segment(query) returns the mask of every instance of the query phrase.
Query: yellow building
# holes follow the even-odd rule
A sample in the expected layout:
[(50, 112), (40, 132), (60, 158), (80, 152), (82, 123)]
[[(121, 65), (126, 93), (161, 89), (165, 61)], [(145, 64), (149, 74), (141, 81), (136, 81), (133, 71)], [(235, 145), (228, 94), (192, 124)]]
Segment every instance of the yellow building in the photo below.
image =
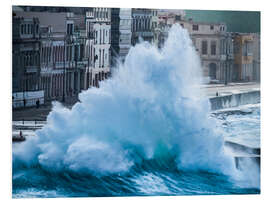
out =
[(235, 74), (237, 78), (235, 79), (242, 81), (252, 81), (255, 79), (254, 76), (253, 71), (254, 73), (253, 66), (253, 49), (254, 35), (252, 34), (242, 34), (237, 33), (234, 37), (234, 56)]

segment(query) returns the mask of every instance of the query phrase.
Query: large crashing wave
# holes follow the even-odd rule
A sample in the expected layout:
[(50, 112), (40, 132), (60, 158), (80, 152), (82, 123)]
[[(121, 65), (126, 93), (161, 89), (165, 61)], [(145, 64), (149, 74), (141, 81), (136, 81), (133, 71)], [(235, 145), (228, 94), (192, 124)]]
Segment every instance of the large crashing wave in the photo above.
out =
[(71, 110), (65, 108), (59, 103), (54, 103), (53, 111), (49, 115), (47, 119), (47, 125), (42, 129), (36, 132), (37, 136), (30, 138), (25, 142), (13, 148), (13, 164), (20, 163), (27, 165), (33, 165), (38, 164), (50, 170), (58, 170), (67, 169), (77, 172), (81, 171), (97, 175), (125, 172), (135, 165), (144, 160), (152, 159), (161, 160), (169, 157), (175, 160), (179, 169), (184, 170), (200, 170), (228, 174), (234, 171), (233, 159), (225, 154), (223, 148), (223, 137), (218, 131), (215, 121), (209, 117), (210, 105), (208, 100), (201, 92), (200, 85), (202, 80), (200, 62), (187, 31), (175, 24), (171, 29), (163, 49), (159, 50), (149, 43), (143, 42), (131, 48), (124, 64), (120, 64), (115, 71), (112, 78), (102, 82), (99, 88), (91, 88), (79, 95), (81, 103), (76, 103)]

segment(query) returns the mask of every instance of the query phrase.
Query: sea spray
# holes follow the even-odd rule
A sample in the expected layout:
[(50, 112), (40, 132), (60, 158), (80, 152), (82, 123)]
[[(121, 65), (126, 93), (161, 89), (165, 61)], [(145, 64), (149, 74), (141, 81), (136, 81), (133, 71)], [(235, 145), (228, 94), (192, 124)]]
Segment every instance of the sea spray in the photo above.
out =
[(190, 171), (204, 171), (227, 174), (233, 174), (235, 170), (233, 158), (225, 154), (223, 147), (223, 135), (217, 131), (218, 127), (214, 119), (209, 117), (210, 107), (208, 99), (204, 95), (199, 87), (202, 82), (200, 61), (186, 30), (175, 24), (171, 29), (167, 40), (161, 50), (145, 41), (131, 48), (124, 63), (119, 65), (111, 78), (100, 83), (100, 88), (90, 88), (79, 95), (80, 102), (76, 103), (70, 110), (55, 101), (52, 112), (48, 115), (46, 126), (36, 132), (36, 136), (17, 146), (13, 150), (13, 162), (14, 168), (19, 163), (25, 166), (39, 165), (46, 170), (60, 171), (65, 170), (70, 170), (78, 173), (83, 172), (98, 176), (125, 173), (146, 160), (174, 159), (179, 170)]

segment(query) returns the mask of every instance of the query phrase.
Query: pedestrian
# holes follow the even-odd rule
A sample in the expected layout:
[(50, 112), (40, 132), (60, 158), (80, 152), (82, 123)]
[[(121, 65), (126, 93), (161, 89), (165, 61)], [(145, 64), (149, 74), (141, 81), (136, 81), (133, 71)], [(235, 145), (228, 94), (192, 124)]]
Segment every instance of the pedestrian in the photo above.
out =
[(26, 107), (26, 99), (25, 98), (23, 99), (24, 107)]
[(23, 138), (22, 132), (21, 130), (19, 134), (20, 138)]
[(216, 96), (218, 96), (218, 92), (216, 92)]
[(39, 98), (36, 102), (36, 108), (39, 108), (40, 100), (39, 102)]

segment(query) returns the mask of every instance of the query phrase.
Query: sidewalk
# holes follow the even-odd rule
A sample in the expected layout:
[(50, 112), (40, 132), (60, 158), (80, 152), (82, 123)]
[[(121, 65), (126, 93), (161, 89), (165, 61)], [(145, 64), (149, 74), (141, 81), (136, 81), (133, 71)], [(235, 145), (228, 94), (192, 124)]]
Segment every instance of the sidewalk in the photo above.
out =
[(208, 97), (215, 97), (217, 92), (219, 96), (222, 96), (236, 94), (247, 92), (256, 91), (260, 91), (260, 83), (250, 82), (246, 83), (228, 83), (227, 85), (221, 84), (211, 84), (203, 85), (202, 88), (205, 89), (206, 93)]
[[(260, 90), (260, 83), (248, 82), (250, 83), (229, 83), (229, 84), (225, 86), (224, 84), (212, 84), (202, 85), (201, 89), (205, 89), (206, 93), (206, 94), (209, 98), (214, 97), (215, 97), (217, 92), (219, 96), (221, 96), (243, 92), (254, 91)], [(46, 119), (49, 113), (52, 109), (52, 104), (50, 103), (46, 103), (46, 104), (39, 107), (40, 108), (32, 107), (25, 108), (19, 109), (13, 109), (12, 112), (12, 120), (15, 121), (46, 121)], [(78, 97), (67, 97), (64, 106), (70, 108), (78, 101)]]
[(243, 86), (241, 87), (256, 86), (260, 86), (260, 83), (256, 82), (247, 82), (243, 83), (245, 82), (239, 83), (241, 82), (237, 83), (235, 82), (231, 82), (226, 85), (224, 84), (206, 84), (202, 85), (203, 88), (207, 88), (220, 87), (234, 87), (239, 86), (237, 87)]
[[(48, 115), (52, 109), (52, 103), (50, 102), (48, 102), (43, 105), (42, 105), (38, 108), (34, 107), (30, 107), (17, 109), (13, 109), (12, 112), (12, 121), (46, 121), (46, 119)], [(65, 107), (70, 108), (78, 101), (77, 97), (72, 97), (70, 98), (66, 98), (65, 103), (60, 102), (65, 106)]]
[(15, 121), (23, 121), (21, 120), (30, 121), (35, 121), (33, 120), (41, 121), (45, 121), (47, 117), (47, 116), (51, 110), (52, 109), (52, 105), (50, 104), (45, 104), (47, 105), (43, 105), (38, 108), (34, 107), (23, 108), (19, 109), (13, 109), (12, 112), (12, 120)]

